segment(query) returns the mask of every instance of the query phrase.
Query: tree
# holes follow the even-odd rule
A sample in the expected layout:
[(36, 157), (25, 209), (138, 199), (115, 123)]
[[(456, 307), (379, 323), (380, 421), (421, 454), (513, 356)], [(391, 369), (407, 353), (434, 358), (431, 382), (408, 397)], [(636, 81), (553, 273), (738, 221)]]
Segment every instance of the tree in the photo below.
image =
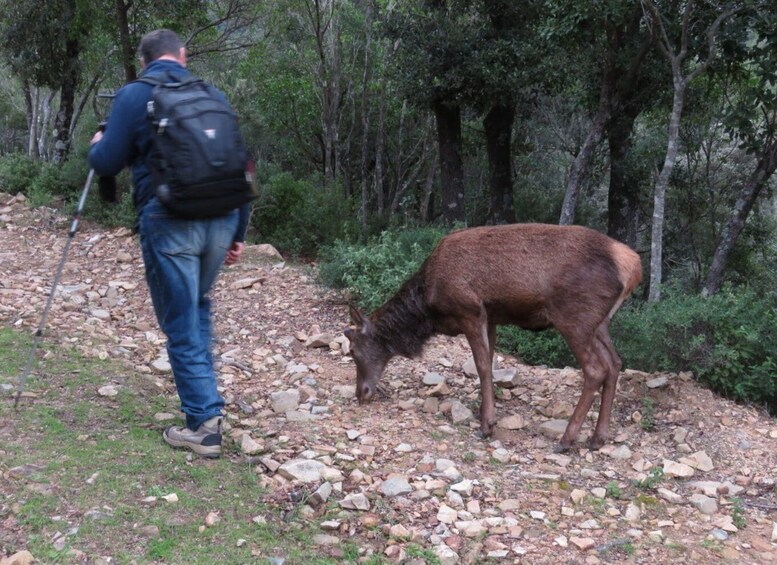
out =
[[(70, 147), (71, 124), (75, 108), (75, 100), (79, 84), (81, 69), (80, 57), (84, 42), (90, 32), (89, 5), (85, 0), (57, 0), (45, 3), (30, 1), (13, 2), (5, 1), (0, 4), (0, 12), (5, 14), (2, 21), (2, 48), (8, 54), (12, 70), (20, 77), (28, 90), (26, 94), (28, 101), (32, 99), (31, 87), (46, 87), (59, 92), (59, 107), (54, 119), (54, 150), (52, 158), (53, 162), (62, 162), (66, 157)], [(37, 121), (32, 113), (34, 106), (30, 103), (28, 107), (28, 121), (32, 145)]]
[[(628, 139), (630, 129), (641, 108), (635, 101), (642, 66), (653, 46), (653, 36), (641, 26), (642, 12), (639, 6), (629, 2), (616, 2), (584, 2), (561, 5), (554, 3), (550, 6), (551, 17), (546, 24), (545, 34), (576, 50), (582, 45), (591, 45), (575, 57), (582, 57), (584, 74), (578, 78), (589, 92), (596, 91), (596, 105), (587, 134), (569, 169), (565, 194), (559, 219), (559, 225), (574, 224), (576, 207), (580, 192), (588, 180), (596, 151), (606, 133), (612, 133), (623, 141)], [(630, 199), (628, 195), (615, 192), (610, 203), (619, 208)], [(621, 186), (616, 184), (612, 187), (617, 190)]]
[[(648, 300), (652, 302), (660, 300), (661, 292), (663, 257), (663, 233), (665, 206), (665, 196), (677, 155), (680, 122), (683, 110), (686, 87), (696, 78), (706, 71), (714, 61), (717, 53), (717, 35), (720, 25), (741, 9), (736, 5), (727, 5), (720, 13), (715, 5), (709, 10), (699, 10), (700, 14), (696, 16), (694, 1), (690, 0), (682, 6), (681, 20), (678, 25), (670, 26), (670, 22), (660, 11), (660, 6), (653, 0), (643, 0), (642, 3), (649, 15), (649, 20), (657, 35), (659, 48), (671, 66), (674, 92), (667, 137), (667, 148), (663, 165), (655, 184), (651, 239), (650, 279)], [(706, 45), (706, 54), (694, 40), (699, 38), (693, 35), (694, 28), (704, 24), (704, 15), (709, 16), (710, 12), (715, 16), (702, 36)], [(689, 58), (707, 54), (705, 58), (690, 62), (693, 68), (686, 72), (686, 67)]]
[(777, 168), (777, 97), (774, 86), (777, 81), (777, 14), (765, 7), (751, 12), (751, 29), (755, 37), (748, 37), (745, 43), (746, 49), (743, 65), (745, 70), (742, 87), (726, 119), (732, 134), (741, 141), (740, 147), (757, 158), (756, 167), (741, 187), (729, 218), (723, 228), (716, 246), (703, 291), (704, 295), (712, 295), (718, 292), (722, 286), (729, 259), (754, 205), (769, 180)]

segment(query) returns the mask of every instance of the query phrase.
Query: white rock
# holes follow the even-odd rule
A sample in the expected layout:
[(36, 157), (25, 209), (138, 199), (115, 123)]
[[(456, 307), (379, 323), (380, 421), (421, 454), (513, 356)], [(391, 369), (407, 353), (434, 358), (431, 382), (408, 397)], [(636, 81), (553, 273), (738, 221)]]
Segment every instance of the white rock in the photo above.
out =
[(402, 475), (391, 475), (380, 485), (379, 490), (385, 497), (393, 497), (411, 493), (413, 490), (406, 477)]
[(599, 487), (598, 487), (591, 489), (591, 491), (592, 495), (596, 498), (603, 499), (606, 497), (606, 489)]
[(645, 383), (647, 387), (653, 389), (666, 387), (668, 384), (668, 378), (664, 376), (658, 377), (650, 380)]
[(443, 523), (447, 524), (451, 524), (455, 522), (458, 517), (458, 512), (454, 509), (444, 504), (441, 504), (438, 510), (437, 515), (437, 520)]
[(663, 462), (663, 472), (665, 476), (669, 477), (688, 478), (694, 475), (695, 473), (694, 469), (689, 465), (665, 459)]
[(492, 379), (494, 384), (506, 388), (513, 388), (519, 385), (520, 381), (516, 368), (507, 368), (503, 369), (497, 369), (492, 371)]
[(582, 489), (573, 489), (570, 494), (570, 498), (571, 498), (574, 504), (580, 504), (584, 500), (587, 495), (586, 491)]
[(555, 420), (550, 420), (543, 423), (538, 427), (541, 434), (552, 439), (556, 439), (561, 437), (565, 431), (567, 426), (567, 421), (565, 420), (553, 419)]
[(451, 418), (453, 423), (456, 424), (462, 423), (473, 419), (473, 415), (472, 411), (458, 400), (454, 400), (451, 404)]
[(681, 504), (685, 501), (682, 496), (668, 489), (662, 487), (657, 489), (657, 493), (659, 497), (673, 504)]
[(241, 437), (240, 443), (240, 447), (242, 452), (248, 455), (252, 455), (261, 452), (264, 448), (263, 444), (260, 443), (253, 439), (248, 433), (244, 433)]
[(722, 485), (721, 483), (713, 481), (693, 481), (688, 483), (688, 486), (698, 492), (710, 497), (717, 497), (719, 489)]
[(316, 482), (321, 480), (327, 465), (319, 461), (304, 459), (297, 459), (286, 462), (279, 467), (278, 472), (281, 476), (289, 480), (298, 480), (302, 482)]
[(625, 518), (628, 522), (633, 523), (639, 521), (641, 516), (641, 511), (639, 507), (630, 502), (626, 509), (625, 514)]
[(609, 454), (611, 458), (621, 460), (626, 460), (631, 458), (632, 453), (628, 446), (624, 444), (622, 444), (615, 449)]
[(340, 502), (341, 508), (365, 511), (370, 510), (370, 503), (366, 496), (362, 493), (357, 493), (348, 495)]
[(284, 414), (291, 411), (296, 410), (299, 405), (300, 399), (300, 391), (297, 389), (290, 389), (290, 390), (274, 392), (270, 396), (272, 409), (275, 413)]
[(716, 500), (701, 494), (694, 494), (688, 499), (702, 514), (711, 515), (716, 513), (718, 508)]
[(524, 428), (527, 426), (526, 420), (521, 416), (517, 414), (514, 414), (498, 420), (497, 426), (504, 429), (512, 430), (516, 430)]
[(445, 544), (441, 543), (434, 548), (435, 555), (438, 559), (441, 565), (454, 565), (459, 563), (460, 559), (458, 555), (455, 551)]
[(161, 374), (171, 373), (171, 366), (168, 360), (161, 358), (154, 360), (151, 364), (151, 368), (154, 373)]
[(310, 496), (309, 502), (312, 506), (317, 507), (326, 502), (329, 498), (333, 490), (333, 486), (330, 482), (326, 481)]
[(579, 549), (583, 551), (587, 551), (595, 546), (595, 542), (592, 538), (570, 537), (569, 541)]
[(109, 397), (114, 397), (118, 395), (118, 391), (115, 386), (111, 385), (106, 385), (98, 389), (98, 394), (102, 396)]
[(422, 381), (424, 385), (431, 386), (435, 386), (441, 384), (446, 380), (438, 373), (429, 372), (424, 375)]
[(466, 479), (462, 481), (451, 486), (451, 490), (467, 496), (471, 496), (474, 486), (472, 481)]
[(710, 457), (704, 451), (700, 451), (680, 459), (680, 463), (686, 464), (700, 471), (706, 472), (714, 469), (714, 465)]

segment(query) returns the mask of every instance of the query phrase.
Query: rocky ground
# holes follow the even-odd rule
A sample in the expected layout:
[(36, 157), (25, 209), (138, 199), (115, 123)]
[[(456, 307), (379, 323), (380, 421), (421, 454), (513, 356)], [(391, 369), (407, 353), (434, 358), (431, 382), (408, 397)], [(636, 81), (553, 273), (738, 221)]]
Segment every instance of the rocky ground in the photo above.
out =
[[(477, 435), (478, 380), (473, 375), (468, 347), (462, 338), (434, 337), (420, 360), (393, 359), (383, 379), (388, 394), (379, 401), (359, 407), (354, 398), (355, 370), (343, 332), (347, 322), (347, 303), (341, 295), (316, 285), (314, 267), (287, 264), (267, 246), (250, 246), (241, 264), (225, 269), (214, 291), (220, 383), (227, 402), (229, 435), (236, 448), (227, 457), (257, 462), (270, 498), (282, 506), (296, 499), (293, 511), (314, 521), (334, 502), (343, 510), (323, 523), (317, 541), (332, 555), (341, 540), (357, 541), (367, 555), (380, 553), (389, 561), (420, 564), (426, 560), (408, 553), (409, 544), (436, 555), (440, 563), (589, 563), (612, 562), (667, 563), (682, 559), (694, 563), (777, 563), (777, 422), (762, 411), (725, 400), (696, 385), (691, 374), (649, 374), (625, 369), (620, 381), (612, 421), (613, 440), (599, 451), (589, 452), (582, 443), (594, 424), (597, 407), (592, 410), (579, 443), (566, 455), (552, 451), (582, 388), (578, 370), (527, 366), (512, 357), (499, 356), (498, 426), (493, 437), (485, 441)], [(48, 337), (92, 357), (125, 359), (128, 369), (147, 375), (163, 392), (173, 395), (163, 337), (156, 326), (145, 285), (138, 241), (125, 229), (109, 230), (83, 224), (73, 242), (47, 326)], [(69, 218), (44, 208), (30, 211), (21, 197), (0, 195), (0, 321), (29, 333), (37, 326), (64, 246)], [(114, 394), (118, 383), (106, 383), (100, 394)], [(157, 421), (176, 417), (160, 412)]]

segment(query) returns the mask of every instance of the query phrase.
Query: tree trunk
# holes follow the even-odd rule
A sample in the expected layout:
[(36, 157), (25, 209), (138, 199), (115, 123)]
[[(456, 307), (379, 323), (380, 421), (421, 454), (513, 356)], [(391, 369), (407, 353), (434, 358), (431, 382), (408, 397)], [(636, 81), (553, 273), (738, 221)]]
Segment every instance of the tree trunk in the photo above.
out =
[(31, 86), (29, 82), (25, 79), (23, 82), (23, 89), (25, 104), (25, 115), (28, 131), (28, 139), (27, 156), (34, 158), (39, 158), (37, 141), (38, 135), (38, 106), (39, 88)]
[(363, 68), (361, 99), (361, 114), (362, 140), (360, 170), (360, 179), (361, 183), (359, 217), (362, 233), (366, 234), (368, 221), (369, 185), (367, 169), (369, 154), (369, 108), (368, 99), (370, 72), (370, 55), (372, 32), (373, 8), (374, 0), (369, 0), (367, 4), (365, 21), (364, 70)]
[(434, 184), (434, 180), (437, 169), (438, 154), (437, 151), (433, 151), (432, 159), (427, 170), (427, 174), (423, 192), (420, 214), (420, 218), (421, 222), (426, 223), (431, 222), (433, 213), (432, 198)]
[[(665, 197), (671, 175), (673, 170), (679, 147), (679, 131), (680, 121), (683, 109), (686, 84), (684, 80), (675, 78), (673, 104), (668, 131), (667, 149), (662, 169), (656, 182), (654, 193), (654, 203), (652, 219), (650, 273), (648, 302), (659, 302), (661, 295), (663, 243), (663, 231), (665, 207)], [(679, 65), (675, 77), (679, 73)]]
[[(84, 109), (88, 101), (100, 80), (102, 74), (97, 73), (90, 82), (85, 91), (81, 94), (81, 98), (76, 108), (70, 125), (69, 134), (72, 139), (74, 133)], [(95, 131), (98, 124), (94, 124)]]
[(137, 78), (137, 74), (135, 64), (135, 53), (132, 45), (128, 22), (128, 13), (133, 4), (133, 0), (115, 0), (116, 13), (120, 40), (122, 65), (124, 69), (125, 78), (126, 82), (131, 82)]
[(374, 192), (376, 200), (376, 209), (378, 217), (382, 219), (384, 212), (385, 201), (384, 180), (384, 171), (385, 131), (385, 119), (387, 100), (386, 92), (387, 86), (387, 74), (385, 69), (381, 81), (378, 125), (376, 133), (375, 148)]
[(458, 222), (466, 223), (466, 214), (464, 202), (463, 165), (461, 151), (462, 144), (460, 107), (451, 107), (440, 101), (434, 101), (433, 106), (437, 127), (441, 180), (442, 212), (443, 217), (448, 225)]
[(38, 138), (37, 142), (38, 146), (38, 155), (44, 159), (48, 156), (48, 143), (49, 129), (51, 117), (51, 106), (56, 93), (55, 91), (51, 91), (47, 97), (46, 96), (42, 102), (42, 107), (38, 113), (39, 118), (38, 133)]
[(598, 109), (592, 120), (591, 127), (582, 146), (571, 167), (559, 221), (559, 225), (570, 225), (574, 223), (575, 213), (579, 193), (590, 174), (590, 165), (595, 154), (596, 149), (600, 143), (610, 116), (611, 108), (612, 78), (611, 73), (605, 72), (602, 81)]
[(79, 64), (80, 44), (77, 39), (68, 39), (66, 43), (67, 63), (68, 68), (64, 71), (60, 93), (60, 104), (55, 123), (55, 143), (52, 159), (53, 163), (62, 163), (67, 157), (70, 147), (70, 125), (74, 111), (74, 102), (79, 80)]
[(627, 161), (632, 145), (632, 134), (635, 121), (642, 109), (635, 103), (616, 116), (611, 117), (608, 128), (608, 141), (610, 157), (610, 175), (608, 197), (608, 235), (628, 245), (634, 250), (637, 246), (637, 232), (639, 220), (639, 193), (637, 181), (631, 177)]
[(740, 193), (731, 216), (723, 230), (715, 252), (702, 295), (710, 296), (718, 292), (722, 286), (728, 262), (737, 240), (744, 228), (748, 216), (761, 191), (777, 167), (777, 141), (772, 141), (764, 155), (760, 159), (754, 172), (750, 177)]
[(489, 111), (483, 121), (485, 131), (489, 168), (490, 203), (489, 218), (492, 224), (515, 223), (515, 213), (513, 199), (513, 185), (511, 145), (513, 123), (515, 115), (515, 104), (504, 105), (496, 104)]

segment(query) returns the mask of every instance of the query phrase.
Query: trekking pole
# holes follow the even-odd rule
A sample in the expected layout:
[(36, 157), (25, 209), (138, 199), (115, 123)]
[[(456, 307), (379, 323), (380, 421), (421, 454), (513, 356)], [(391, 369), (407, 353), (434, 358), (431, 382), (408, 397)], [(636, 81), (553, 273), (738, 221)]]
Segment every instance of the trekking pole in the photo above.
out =
[(88, 176), (75, 213), (61, 259), (59, 263), (43, 314), (37, 329), (34, 335), (33, 345), (20, 380), (14, 402), (14, 409), (18, 411), (18, 404), (31, 371), (38, 345), (56, 292), (56, 288), (59, 282), (70, 246), (77, 230), (80, 219), (94, 175), (94, 169), (90, 169)]

